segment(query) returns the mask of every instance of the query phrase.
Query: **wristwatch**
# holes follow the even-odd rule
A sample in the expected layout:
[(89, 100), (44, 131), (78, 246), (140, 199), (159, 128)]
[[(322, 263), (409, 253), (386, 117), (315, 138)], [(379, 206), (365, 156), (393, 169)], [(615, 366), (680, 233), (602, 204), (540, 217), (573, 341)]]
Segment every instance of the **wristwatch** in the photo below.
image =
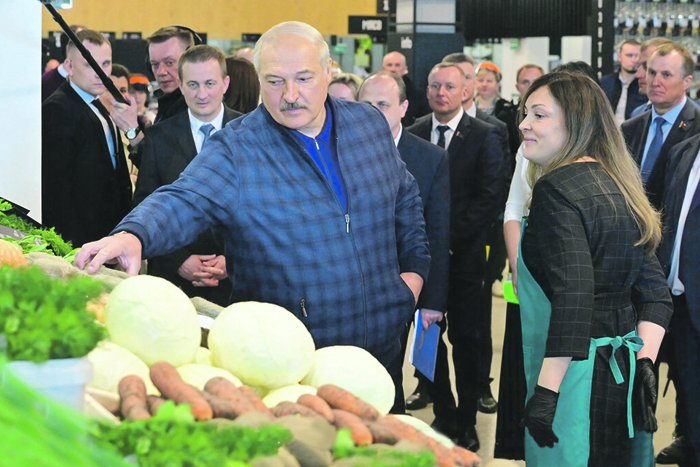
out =
[(138, 127), (136, 128), (129, 128), (125, 133), (126, 138), (130, 141), (135, 139), (140, 132), (142, 128)]

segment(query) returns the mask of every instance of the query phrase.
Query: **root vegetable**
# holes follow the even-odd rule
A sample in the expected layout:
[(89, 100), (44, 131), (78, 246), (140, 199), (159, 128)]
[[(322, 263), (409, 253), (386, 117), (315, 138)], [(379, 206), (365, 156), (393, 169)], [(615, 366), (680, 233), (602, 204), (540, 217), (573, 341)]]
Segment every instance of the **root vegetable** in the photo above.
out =
[(362, 420), (365, 425), (367, 426), (371, 433), (375, 444), (379, 443), (383, 444), (394, 445), (399, 441), (393, 430), (377, 422), (366, 420)]
[(255, 410), (253, 404), (243, 392), (230, 381), (222, 377), (213, 377), (204, 385), (205, 392), (215, 396), (231, 405), (226, 409), (231, 411), (236, 417), (244, 413), (250, 412)]
[(246, 386), (243, 385), (237, 388), (251, 403), (255, 410), (269, 415), (272, 417), (274, 417), (270, 409), (266, 406), (262, 400), (253, 390)]
[(165, 403), (165, 399), (154, 395), (147, 395), (147, 401), (148, 409), (151, 415), (154, 416), (156, 415), (160, 407)]
[(326, 401), (332, 408), (344, 410), (354, 414), (361, 418), (372, 421), (376, 421), (380, 417), (380, 413), (373, 406), (358, 398), (351, 393), (337, 386), (329, 384), (325, 384), (318, 388), (317, 395)]
[(193, 415), (199, 420), (210, 420), (213, 416), (213, 412), (209, 403), (205, 400), (197, 389), (185, 383), (182, 379), (174, 366), (166, 362), (161, 361), (156, 363), (151, 367), (150, 372), (151, 379), (153, 383), (163, 396), (174, 401), (178, 404), (189, 404)]
[(373, 438), (370, 430), (357, 415), (346, 411), (345, 410), (333, 409), (333, 412), (335, 420), (335, 426), (339, 429), (350, 429), (353, 441), (359, 446), (367, 446), (373, 444)]
[(325, 418), (328, 422), (333, 423), (335, 422), (335, 417), (331, 408), (327, 402), (323, 399), (315, 395), (309, 394), (303, 394), (298, 398), (297, 403), (313, 410)]
[(277, 417), (282, 417), (288, 415), (293, 415), (297, 414), (302, 416), (316, 418), (325, 420), (324, 417), (319, 414), (313, 410), (305, 406), (287, 401), (283, 401), (276, 406), (271, 409), (272, 413)]
[(412, 442), (430, 449), (434, 454), (439, 467), (462, 467), (466, 465), (460, 456), (432, 438), (419, 431), (419, 430), (405, 423), (392, 415), (387, 415), (378, 419), (377, 422), (391, 429), (399, 440), (405, 439)]
[(215, 418), (222, 418), (232, 420), (234, 420), (244, 413), (251, 411), (246, 407), (243, 412), (240, 411), (241, 405), (239, 404), (235, 404), (229, 400), (223, 399), (205, 391), (203, 396), (212, 408), (213, 412)]
[(119, 382), (118, 389), (120, 397), (120, 406), (123, 418), (131, 420), (142, 420), (149, 419), (150, 416), (147, 405), (147, 398), (145, 384), (141, 378), (135, 375), (127, 375)]

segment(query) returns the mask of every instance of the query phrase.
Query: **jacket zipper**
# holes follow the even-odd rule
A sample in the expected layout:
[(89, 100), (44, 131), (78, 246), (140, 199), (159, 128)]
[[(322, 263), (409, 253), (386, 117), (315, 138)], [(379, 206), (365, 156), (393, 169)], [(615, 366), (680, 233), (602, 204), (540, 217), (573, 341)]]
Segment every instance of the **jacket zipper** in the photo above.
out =
[(303, 297), (300, 301), (301, 312), (302, 312), (303, 317), (308, 317), (307, 312), (305, 306), (305, 300)]
[[(329, 169), (320, 153), (320, 148), (317, 140), (314, 138), (313, 140), (316, 148), (318, 157), (322, 164), (326, 174), (330, 174)], [(324, 176), (326, 183), (329, 187), (333, 193), (342, 211), (343, 207), (340, 203), (338, 197), (329, 180)], [(344, 213), (344, 217), (346, 225), (346, 233), (350, 234), (350, 218), (349, 213)], [(348, 212), (349, 210), (349, 200), (348, 202)]]

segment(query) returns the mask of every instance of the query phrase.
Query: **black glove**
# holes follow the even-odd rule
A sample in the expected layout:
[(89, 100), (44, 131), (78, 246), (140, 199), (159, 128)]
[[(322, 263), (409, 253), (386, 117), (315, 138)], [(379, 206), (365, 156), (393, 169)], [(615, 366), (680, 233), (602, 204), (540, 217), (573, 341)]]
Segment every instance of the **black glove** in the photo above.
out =
[(521, 424), (528, 428), (531, 435), (539, 447), (553, 447), (559, 440), (552, 430), (552, 426), (556, 410), (559, 394), (536, 384), (533, 395), (526, 405), (524, 413), (524, 418)]
[(636, 360), (636, 370), (633, 389), (632, 410), (633, 420), (635, 428), (651, 433), (656, 432), (658, 427), (655, 412), (658, 397), (657, 390), (657, 379), (653, 369), (653, 364), (649, 357)]

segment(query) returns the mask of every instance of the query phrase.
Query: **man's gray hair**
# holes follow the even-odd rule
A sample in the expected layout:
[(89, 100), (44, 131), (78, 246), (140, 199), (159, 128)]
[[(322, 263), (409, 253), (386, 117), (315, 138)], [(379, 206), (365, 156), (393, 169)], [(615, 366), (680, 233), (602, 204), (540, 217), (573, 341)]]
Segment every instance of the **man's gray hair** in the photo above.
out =
[(319, 31), (306, 23), (294, 21), (288, 21), (276, 25), (263, 34), (256, 43), (253, 52), (253, 60), (256, 71), (261, 78), (260, 69), (260, 52), (266, 41), (268, 41), (282, 35), (296, 35), (306, 39), (316, 45), (319, 51), (319, 60), (324, 72), (328, 72), (328, 61), (330, 57), (330, 53), (328, 45)]

